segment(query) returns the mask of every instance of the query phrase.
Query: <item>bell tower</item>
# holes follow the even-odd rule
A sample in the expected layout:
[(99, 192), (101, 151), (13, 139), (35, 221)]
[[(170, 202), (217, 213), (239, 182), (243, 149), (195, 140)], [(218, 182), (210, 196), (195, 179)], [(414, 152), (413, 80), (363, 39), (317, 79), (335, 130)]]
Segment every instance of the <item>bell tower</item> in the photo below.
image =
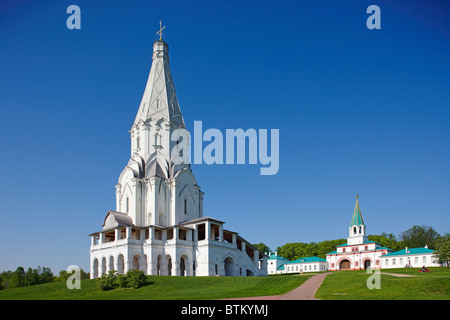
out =
[(351, 222), (349, 228), (349, 236), (347, 240), (347, 245), (352, 245), (361, 244), (369, 240), (366, 234), (366, 227), (363, 220), (360, 207), (358, 201), (359, 196), (357, 194), (356, 199), (356, 203), (354, 211)]

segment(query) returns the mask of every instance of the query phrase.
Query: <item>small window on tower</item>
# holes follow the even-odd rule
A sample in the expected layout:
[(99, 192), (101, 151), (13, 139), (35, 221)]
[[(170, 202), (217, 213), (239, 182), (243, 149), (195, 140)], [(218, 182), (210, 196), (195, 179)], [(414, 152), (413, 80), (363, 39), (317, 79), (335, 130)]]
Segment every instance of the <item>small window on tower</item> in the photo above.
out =
[(184, 214), (187, 214), (187, 199), (184, 199)]
[(127, 196), (126, 201), (126, 211), (128, 214), (129, 210), (129, 199)]
[(362, 232), (362, 227), (360, 225), (359, 230), (360, 235)]

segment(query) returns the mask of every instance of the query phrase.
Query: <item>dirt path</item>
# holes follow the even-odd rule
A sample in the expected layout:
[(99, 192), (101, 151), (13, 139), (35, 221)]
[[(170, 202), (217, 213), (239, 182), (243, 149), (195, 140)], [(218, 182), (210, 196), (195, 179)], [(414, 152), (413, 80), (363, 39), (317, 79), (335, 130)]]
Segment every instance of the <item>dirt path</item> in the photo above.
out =
[(254, 297), (250, 297), (231, 299), (224, 299), (227, 300), (321, 300), (314, 297), (315, 293), (322, 283), (325, 278), (329, 273), (322, 273), (320, 274), (314, 275), (297, 288), (285, 294), (281, 295), (266, 296)]
[(417, 275), (402, 274), (388, 273), (381, 272), (381, 274), (390, 275), (390, 276), (403, 277), (417, 277)]

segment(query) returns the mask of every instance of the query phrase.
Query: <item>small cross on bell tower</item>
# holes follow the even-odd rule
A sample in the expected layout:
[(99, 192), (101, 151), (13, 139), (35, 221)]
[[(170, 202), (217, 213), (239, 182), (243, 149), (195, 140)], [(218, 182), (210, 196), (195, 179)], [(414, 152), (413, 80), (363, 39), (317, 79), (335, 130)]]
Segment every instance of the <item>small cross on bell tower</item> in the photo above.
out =
[(165, 26), (162, 26), (162, 22), (160, 20), (160, 28), (158, 32), (155, 33), (158, 35), (159, 35), (159, 41), (162, 41), (162, 33), (165, 28)]

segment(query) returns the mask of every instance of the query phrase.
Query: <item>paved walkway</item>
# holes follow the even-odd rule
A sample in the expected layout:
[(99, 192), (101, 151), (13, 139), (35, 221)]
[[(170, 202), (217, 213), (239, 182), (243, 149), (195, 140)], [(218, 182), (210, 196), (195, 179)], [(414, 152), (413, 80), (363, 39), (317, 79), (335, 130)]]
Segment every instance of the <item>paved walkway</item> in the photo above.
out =
[(266, 296), (254, 297), (250, 297), (231, 299), (224, 299), (227, 300), (321, 300), (314, 297), (315, 293), (322, 283), (325, 278), (329, 273), (322, 273), (320, 274), (314, 275), (297, 288), (285, 294), (281, 295)]

